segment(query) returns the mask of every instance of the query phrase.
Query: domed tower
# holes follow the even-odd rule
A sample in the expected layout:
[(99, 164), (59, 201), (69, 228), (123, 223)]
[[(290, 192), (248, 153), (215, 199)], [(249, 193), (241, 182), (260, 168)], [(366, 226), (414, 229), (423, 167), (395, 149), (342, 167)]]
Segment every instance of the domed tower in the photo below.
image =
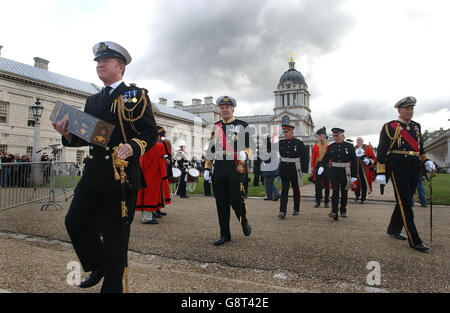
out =
[(289, 64), (289, 69), (281, 75), (277, 88), (274, 92), (275, 98), (275, 105), (274, 110), (275, 116), (274, 121), (281, 125), (283, 121), (289, 121), (292, 126), (295, 126), (294, 135), (301, 140), (306, 141), (314, 140), (314, 125), (311, 116), (311, 111), (309, 105), (309, 99), (310, 95), (306, 81), (302, 74), (295, 69), (295, 64), (293, 56), (292, 52)]

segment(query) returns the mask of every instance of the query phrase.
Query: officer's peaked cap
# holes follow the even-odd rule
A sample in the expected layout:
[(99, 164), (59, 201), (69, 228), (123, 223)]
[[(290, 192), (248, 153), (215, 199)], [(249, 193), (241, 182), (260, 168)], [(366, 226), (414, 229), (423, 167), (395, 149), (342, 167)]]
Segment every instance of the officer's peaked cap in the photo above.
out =
[(222, 105), (226, 105), (226, 104), (230, 105), (234, 107), (236, 107), (236, 100), (233, 98), (229, 96), (221, 96), (216, 100), (216, 104), (219, 106)]
[(415, 106), (416, 102), (416, 98), (411, 96), (408, 96), (400, 100), (396, 103), (394, 107), (397, 108), (407, 107), (411, 106)]
[(345, 132), (344, 129), (340, 128), (335, 127), (337, 128), (332, 128), (331, 130), (333, 134), (343, 133)]
[(105, 42), (100, 42), (93, 46), (93, 52), (95, 57), (93, 61), (97, 61), (98, 59), (103, 57), (108, 58), (117, 58), (121, 60), (127, 66), (132, 60), (130, 55), (127, 50), (120, 45), (114, 42), (110, 41), (103, 41)]

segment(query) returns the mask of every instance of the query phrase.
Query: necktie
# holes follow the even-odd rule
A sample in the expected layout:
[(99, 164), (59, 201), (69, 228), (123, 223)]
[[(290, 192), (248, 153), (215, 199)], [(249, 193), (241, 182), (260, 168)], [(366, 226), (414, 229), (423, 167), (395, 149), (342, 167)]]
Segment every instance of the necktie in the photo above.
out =
[(107, 86), (103, 88), (102, 95), (103, 99), (107, 99), (105, 98), (108, 97), (110, 94), (110, 92), (112, 88), (113, 87)]

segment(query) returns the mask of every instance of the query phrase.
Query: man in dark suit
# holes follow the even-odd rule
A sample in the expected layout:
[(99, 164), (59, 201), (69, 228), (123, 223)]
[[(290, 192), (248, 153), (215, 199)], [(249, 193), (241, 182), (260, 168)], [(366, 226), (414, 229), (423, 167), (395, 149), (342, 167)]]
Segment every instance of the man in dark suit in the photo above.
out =
[[(66, 227), (76, 253), (85, 271), (92, 271), (89, 277), (80, 284), (81, 288), (93, 287), (104, 277), (101, 292), (122, 292), (122, 281), (129, 241), (130, 225), (133, 219), (136, 204), (137, 192), (145, 183), (138, 158), (156, 143), (156, 125), (147, 91), (132, 85), (128, 88), (122, 80), (125, 68), (131, 61), (129, 53), (115, 42), (101, 42), (93, 47), (97, 69), (97, 73), (105, 86), (102, 91), (89, 97), (85, 106), (85, 112), (115, 126), (109, 142), (106, 148), (93, 145), (67, 131), (67, 120), (63, 119), (52, 124), (62, 136), (63, 145), (69, 147), (89, 146), (89, 154), (85, 166), (84, 173), (75, 190), (73, 199), (65, 220)], [(118, 147), (122, 143), (116, 154), (119, 159), (129, 161), (125, 171), (127, 180), (126, 185), (127, 224), (123, 221), (121, 207), (121, 184), (114, 177), (112, 152), (114, 147)], [(103, 240), (101, 240), (98, 227), (99, 221), (102, 226)]]

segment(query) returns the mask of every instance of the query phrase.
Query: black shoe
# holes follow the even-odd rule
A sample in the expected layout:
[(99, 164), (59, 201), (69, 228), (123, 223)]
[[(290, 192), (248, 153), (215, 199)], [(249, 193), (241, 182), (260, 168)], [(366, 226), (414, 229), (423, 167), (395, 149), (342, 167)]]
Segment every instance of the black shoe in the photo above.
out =
[(329, 217), (332, 218), (337, 221), (338, 219), (338, 215), (335, 213), (331, 212), (330, 214), (329, 212)]
[(358, 201), (359, 200), (359, 196), (356, 196), (355, 199), (355, 201)]
[(340, 214), (342, 218), (347, 218), (346, 213), (342, 213)]
[(153, 212), (152, 215), (153, 218), (160, 218), (163, 217), (159, 214), (155, 212)]
[(361, 204), (365, 204), (365, 201), (367, 200), (361, 200), (360, 204), (361, 202)]
[(328, 202), (325, 202), (325, 208), (329, 208), (329, 206)]
[(391, 236), (396, 239), (401, 240), (407, 240), (407, 237), (404, 236), (400, 233), (386, 233), (390, 236)]
[(299, 215), (299, 210), (294, 210), (293, 213), (293, 215)]
[(273, 201), (275, 201), (279, 200), (281, 195), (279, 194), (273, 198)]
[(226, 241), (227, 242), (231, 241), (231, 237), (222, 237), (222, 235), (219, 239), (214, 242), (214, 245), (217, 246), (223, 245)]
[(266, 197), (266, 198), (263, 199), (265, 200), (274, 200), (271, 198)]
[(102, 271), (98, 270), (95, 270), (91, 272), (91, 274), (87, 278), (80, 283), (79, 287), (82, 288), (89, 288), (94, 286), (97, 285), (104, 276), (104, 274)]
[(316, 203), (314, 207), (315, 208), (316, 208), (320, 207), (320, 203)]
[(249, 223), (248, 224), (248, 220), (242, 228), (243, 232), (245, 236), (249, 236), (251, 233), (251, 227)]
[(143, 222), (143, 224), (159, 224), (159, 223), (156, 219), (153, 219)]
[(285, 213), (281, 212), (280, 212), (278, 216), (279, 218), (283, 220), (285, 217)]
[(417, 245), (414, 247), (413, 248), (421, 252), (428, 252), (429, 248), (424, 245), (423, 244), (422, 242), (421, 244)]
[(189, 198), (189, 196), (185, 195), (181, 195), (180, 198)]
[(165, 216), (168, 214), (166, 212), (160, 211), (159, 209), (155, 212), (161, 216)]

